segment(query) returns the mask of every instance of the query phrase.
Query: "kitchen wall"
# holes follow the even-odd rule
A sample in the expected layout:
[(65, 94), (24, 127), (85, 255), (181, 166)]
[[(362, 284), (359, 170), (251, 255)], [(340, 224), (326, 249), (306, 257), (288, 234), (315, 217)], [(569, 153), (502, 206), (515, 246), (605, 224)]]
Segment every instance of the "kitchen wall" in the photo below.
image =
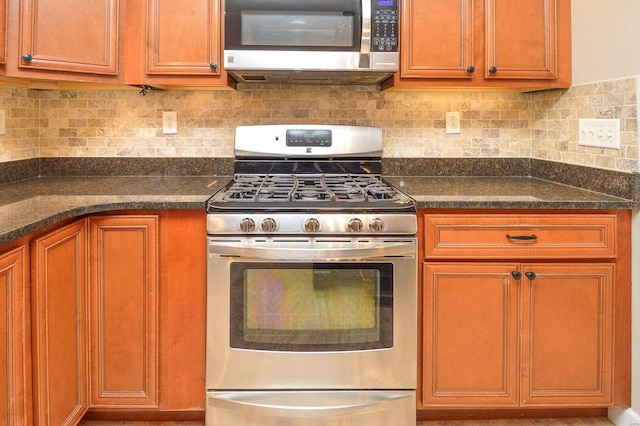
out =
[[(482, 92), (380, 92), (368, 87), (320, 86), (263, 86), (261, 90), (219, 91), (152, 91), (143, 97), (138, 91), (97, 90), (47, 91), (0, 87), (0, 108), (6, 111), (7, 134), (0, 137), (0, 162), (37, 157), (233, 157), (233, 130), (237, 125), (286, 122), (347, 124), (381, 126), (385, 132), (385, 157), (529, 157), (629, 172), (638, 170), (637, 77), (574, 86), (570, 89), (530, 93)], [(580, 117), (621, 118), (622, 150), (611, 150), (578, 146), (577, 122)], [(161, 129), (162, 110), (173, 110), (178, 112), (178, 135), (163, 135)], [(444, 131), (445, 111), (461, 111), (462, 134), (448, 136)]]

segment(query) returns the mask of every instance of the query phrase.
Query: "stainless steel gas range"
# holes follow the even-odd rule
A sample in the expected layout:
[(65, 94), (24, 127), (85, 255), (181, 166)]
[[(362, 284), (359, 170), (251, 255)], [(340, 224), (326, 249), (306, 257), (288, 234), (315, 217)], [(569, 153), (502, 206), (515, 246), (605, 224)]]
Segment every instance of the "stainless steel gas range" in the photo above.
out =
[(381, 178), (382, 132), (379, 128), (319, 125), (238, 126), (235, 139), (235, 178), (207, 201), (208, 294), (207, 298), (206, 425), (351, 425), (415, 425), (415, 402), (417, 351), (417, 286), (416, 209), (414, 201)]

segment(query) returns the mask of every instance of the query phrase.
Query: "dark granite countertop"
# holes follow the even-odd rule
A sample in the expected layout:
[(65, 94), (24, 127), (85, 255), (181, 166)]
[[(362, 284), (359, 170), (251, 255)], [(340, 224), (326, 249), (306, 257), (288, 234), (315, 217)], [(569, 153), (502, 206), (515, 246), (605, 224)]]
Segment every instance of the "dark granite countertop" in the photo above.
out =
[[(97, 212), (138, 209), (204, 209), (206, 199), (230, 180), (231, 176), (153, 177), (149, 176), (133, 177), (48, 177), (34, 178), (0, 185), (0, 246), (62, 220)], [(640, 202), (629, 200), (530, 177), (412, 177), (387, 177), (389, 182), (399, 187), (416, 200), (419, 208), (500, 209), (640, 209)]]

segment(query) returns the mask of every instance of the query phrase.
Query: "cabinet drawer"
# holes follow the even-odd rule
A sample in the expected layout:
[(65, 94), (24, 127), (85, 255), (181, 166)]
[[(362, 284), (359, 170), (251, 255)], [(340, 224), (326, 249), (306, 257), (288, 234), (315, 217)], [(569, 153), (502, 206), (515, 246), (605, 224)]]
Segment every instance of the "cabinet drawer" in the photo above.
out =
[(518, 258), (616, 258), (615, 232), (616, 218), (615, 214), (606, 214), (508, 215), (481, 215), (477, 214), (445, 215), (424, 215), (425, 258), (465, 258), (469, 259)]

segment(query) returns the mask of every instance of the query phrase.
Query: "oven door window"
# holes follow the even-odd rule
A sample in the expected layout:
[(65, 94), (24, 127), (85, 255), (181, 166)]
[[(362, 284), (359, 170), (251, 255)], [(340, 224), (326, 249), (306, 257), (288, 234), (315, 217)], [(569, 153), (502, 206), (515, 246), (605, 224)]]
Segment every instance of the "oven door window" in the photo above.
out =
[(280, 351), (314, 352), (321, 351), (344, 351), (389, 348), (393, 345), (393, 265), (389, 263), (256, 263), (238, 262), (231, 265), (231, 287), (230, 340), (232, 348)]

